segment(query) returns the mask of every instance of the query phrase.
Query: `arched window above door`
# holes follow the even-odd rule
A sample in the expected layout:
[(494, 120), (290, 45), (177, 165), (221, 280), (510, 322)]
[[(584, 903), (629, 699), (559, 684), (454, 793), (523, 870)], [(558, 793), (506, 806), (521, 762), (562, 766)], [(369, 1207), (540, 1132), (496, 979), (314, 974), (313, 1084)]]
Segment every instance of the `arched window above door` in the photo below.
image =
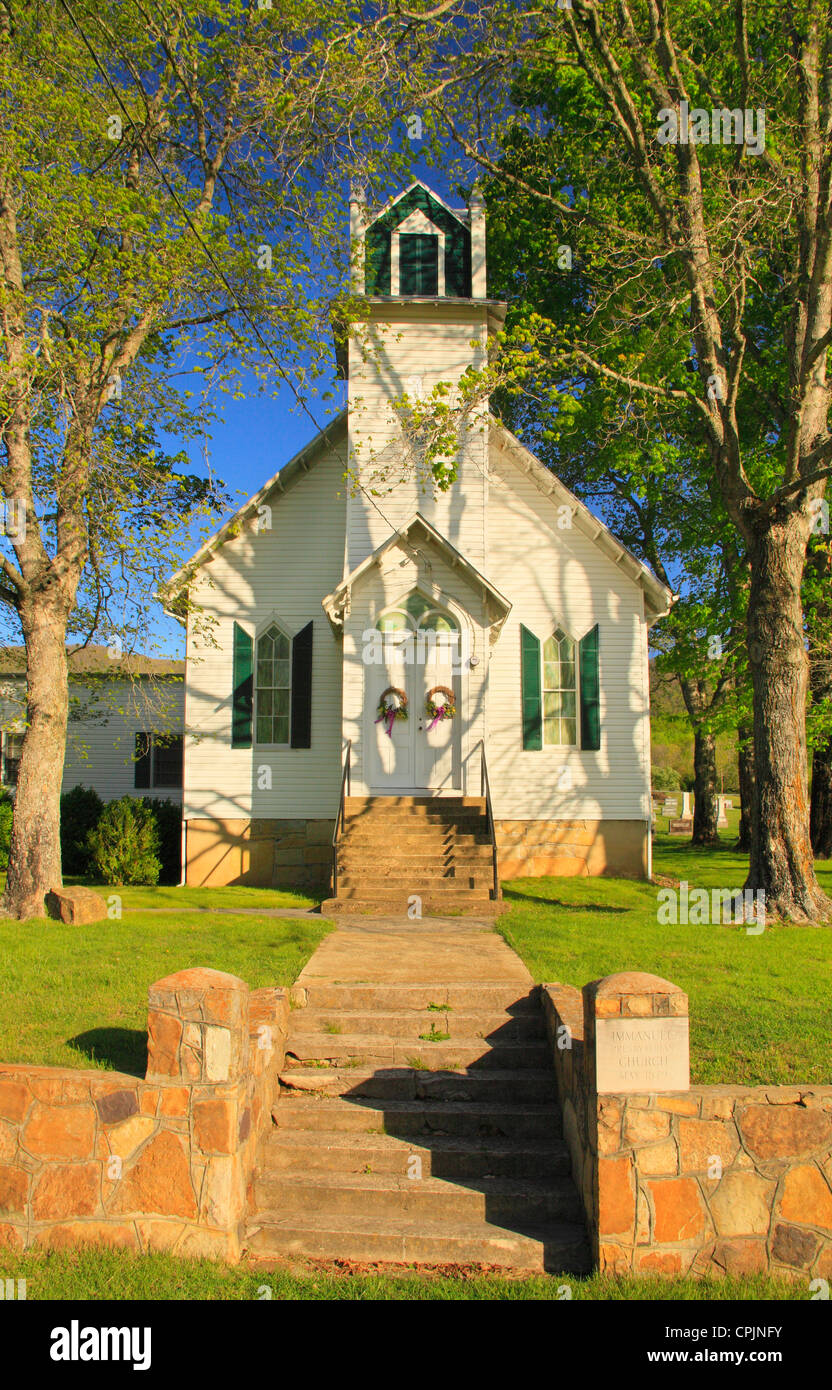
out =
[(378, 630), (385, 633), (429, 632), (455, 634), (459, 631), (457, 622), (449, 612), (438, 607), (418, 590), (413, 590), (404, 600), (382, 613), (376, 624)]

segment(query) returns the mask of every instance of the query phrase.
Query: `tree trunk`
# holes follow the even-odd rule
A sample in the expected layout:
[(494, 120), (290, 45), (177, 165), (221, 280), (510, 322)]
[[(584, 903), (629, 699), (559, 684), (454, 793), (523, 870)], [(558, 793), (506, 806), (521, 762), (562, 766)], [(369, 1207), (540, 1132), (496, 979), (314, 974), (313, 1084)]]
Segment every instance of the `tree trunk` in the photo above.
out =
[(756, 783), (754, 761), (753, 725), (742, 723), (738, 729), (738, 770), (740, 801), (740, 820), (736, 849), (741, 852), (750, 854), (752, 839), (753, 800), (756, 789)]
[(749, 549), (751, 576), (748, 610), (748, 645), (753, 684), (755, 765), (757, 792), (752, 804), (752, 845), (746, 890), (765, 891), (766, 911), (794, 920), (821, 920), (832, 914), (832, 901), (822, 892), (816, 880), (809, 831), (809, 810), (805, 719), (808, 684), (808, 658), (804, 638), (801, 586), (809, 524), (799, 512), (782, 514), (755, 533)]
[(694, 818), (691, 844), (699, 846), (710, 846), (719, 843), (717, 824), (718, 818), (716, 751), (716, 739), (714, 734), (697, 725), (694, 729)]
[(810, 825), (811, 843), (815, 857), (826, 859), (832, 857), (832, 738), (821, 748), (817, 748), (814, 752), (811, 796)]
[(27, 728), (22, 748), (15, 802), (8, 870), (3, 906), (10, 915), (22, 919), (44, 915), (44, 897), (51, 888), (61, 886), (60, 797), (65, 752), (68, 708), (67, 664), (65, 639), (66, 620), (63, 614), (44, 607), (42, 598), (21, 615), (27, 655)]

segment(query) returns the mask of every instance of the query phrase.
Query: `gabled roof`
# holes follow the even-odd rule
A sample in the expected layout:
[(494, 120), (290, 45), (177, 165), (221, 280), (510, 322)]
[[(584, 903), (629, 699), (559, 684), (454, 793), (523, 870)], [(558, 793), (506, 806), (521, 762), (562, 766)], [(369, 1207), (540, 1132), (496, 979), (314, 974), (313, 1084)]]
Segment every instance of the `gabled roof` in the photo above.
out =
[(172, 602), (201, 566), (210, 562), (219, 546), (236, 534), (243, 523), (254, 514), (269, 493), (276, 489), (282, 494), (296, 477), (308, 471), (327, 445), (334, 443), (341, 433), (346, 434), (348, 409), (343, 408), (332, 421), (272, 476), (256, 493), (240, 506), (230, 519), (196, 551), (186, 563), (166, 581), (159, 594), (165, 606)]
[(391, 212), (398, 202), (409, 195), (416, 187), (420, 188), (434, 201), (466, 228), (470, 220), (470, 215), (467, 209), (454, 209), (433, 189), (423, 181), (415, 178), (408, 186), (390, 198), (381, 208), (374, 212), (367, 211), (367, 223), (368, 227)]
[(656, 576), (649, 567), (636, 557), (579, 499), (515, 437), (499, 419), (489, 415), (489, 425), (494, 431), (498, 441), (517, 465), (522, 468), (541, 491), (552, 498), (556, 505), (569, 505), (576, 525), (644, 592), (646, 616), (650, 624), (668, 613), (675, 599), (671, 591)]
[[(665, 615), (674, 603), (674, 595), (598, 518), (495, 417), (489, 414), (489, 426), (497, 443), (555, 505), (568, 505), (576, 524), (644, 594), (646, 615), (650, 624)], [(203, 564), (209, 563), (218, 547), (235, 535), (244, 521), (254, 513), (268, 494), (276, 489), (282, 494), (295, 478), (309, 470), (342, 433), (346, 434), (348, 413), (346, 407), (299, 452), (264, 484), (167, 582), (159, 595), (168, 606)], [(394, 533), (380, 550), (394, 543), (418, 522), (433, 541), (454, 554), (456, 566), (468, 566), (477, 583), (492, 588), (487, 580), (439, 533), (417, 512), (403, 529)], [(324, 602), (324, 606), (365, 567), (376, 562), (377, 551), (358, 566)], [(492, 591), (504, 605), (508, 603), (497, 591)]]
[(349, 608), (351, 590), (373, 566), (377, 565), (391, 549), (421, 532), (427, 542), (438, 550), (451, 568), (458, 571), (474, 589), (482, 590), (495, 615), (492, 628), (498, 631), (513, 606), (468, 559), (464, 557), (449, 540), (434, 528), (420, 513), (416, 511), (407, 522), (392, 533), (379, 547), (356, 566), (339, 584), (334, 591), (322, 600), (322, 605), (333, 626), (342, 628), (345, 615)]

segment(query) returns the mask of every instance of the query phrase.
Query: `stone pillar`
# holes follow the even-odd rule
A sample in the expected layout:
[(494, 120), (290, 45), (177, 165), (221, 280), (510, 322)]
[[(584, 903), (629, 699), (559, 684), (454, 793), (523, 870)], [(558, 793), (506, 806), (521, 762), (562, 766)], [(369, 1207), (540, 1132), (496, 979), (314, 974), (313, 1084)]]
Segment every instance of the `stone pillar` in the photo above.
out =
[(591, 1087), (597, 1095), (689, 1090), (690, 1085), (689, 1064), (689, 1020), (688, 997), (679, 987), (654, 975), (638, 972), (622, 972), (590, 983), (583, 988), (585, 1059)]
[(210, 969), (198, 967), (177, 972), (154, 983), (148, 991), (148, 1049), (147, 1080), (179, 1078), (188, 1083), (234, 1083), (244, 1078), (248, 1067), (249, 1045), (249, 990), (244, 981), (232, 975)]

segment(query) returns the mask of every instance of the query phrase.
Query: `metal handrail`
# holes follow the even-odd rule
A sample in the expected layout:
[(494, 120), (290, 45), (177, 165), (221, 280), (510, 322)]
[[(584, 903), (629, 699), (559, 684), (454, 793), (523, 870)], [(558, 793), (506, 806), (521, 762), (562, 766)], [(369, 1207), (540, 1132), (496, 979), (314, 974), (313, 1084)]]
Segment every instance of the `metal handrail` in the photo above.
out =
[(332, 896), (336, 899), (338, 888), (338, 850), (339, 828), (342, 834), (345, 828), (345, 798), (351, 794), (351, 741), (347, 741), (340, 789), (339, 804), (332, 839)]
[(496, 902), (499, 897), (499, 889), (497, 847), (495, 828), (491, 799), (484, 740), (480, 740), (481, 754), (481, 795), (485, 796), (486, 806), (486, 821), (491, 843), (492, 853), (493, 886), (492, 893), (493, 898)]

